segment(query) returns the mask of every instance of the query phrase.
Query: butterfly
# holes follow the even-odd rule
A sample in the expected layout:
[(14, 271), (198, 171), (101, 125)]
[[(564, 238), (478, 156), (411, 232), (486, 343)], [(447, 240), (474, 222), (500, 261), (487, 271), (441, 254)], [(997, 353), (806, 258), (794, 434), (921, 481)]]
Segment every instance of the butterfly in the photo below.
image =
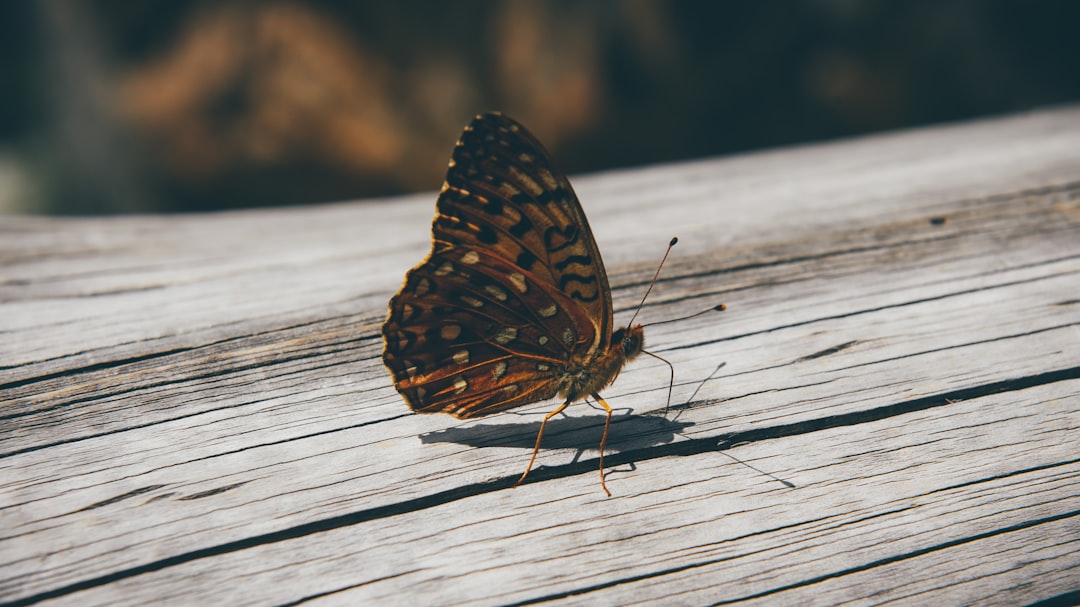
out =
[(580, 204), (567, 178), (557, 170), (542, 144), (519, 123), (495, 112), (478, 115), (465, 129), (452, 154), (444, 185), (438, 195), (432, 229), (432, 249), (426, 258), (406, 274), (402, 287), (389, 303), (389, 315), (382, 329), (385, 345), (383, 361), (391, 373), (395, 387), (412, 410), (421, 413), (445, 413), (463, 419), (489, 415), (558, 396), (562, 402), (542, 419), (530, 461), (515, 487), (525, 479), (535, 462), (546, 423), (573, 402), (593, 398), (607, 414), (600, 446), (601, 487), (610, 496), (604, 479), (603, 454), (613, 410), (598, 393), (614, 381), (624, 364), (643, 352), (644, 332), (640, 324), (614, 330), (611, 294), (602, 259)]

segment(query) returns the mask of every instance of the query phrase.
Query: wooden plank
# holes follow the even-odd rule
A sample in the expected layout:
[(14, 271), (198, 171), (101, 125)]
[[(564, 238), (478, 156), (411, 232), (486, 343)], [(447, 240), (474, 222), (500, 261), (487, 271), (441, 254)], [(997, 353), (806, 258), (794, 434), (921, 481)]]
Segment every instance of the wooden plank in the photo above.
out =
[[(426, 253), (433, 195), (301, 208), (172, 217), (0, 218), (0, 600), (7, 604), (341, 604), (404, 602), (415, 604), (1019, 604), (1074, 597), (1080, 586), (1080, 477), (1080, 108), (1064, 108), (999, 119), (742, 156), (588, 176), (574, 180), (607, 262), (619, 322), (628, 320), (671, 234), (682, 239), (639, 320), (662, 321), (725, 302), (729, 311), (647, 328), (647, 347), (676, 366), (673, 406), (665, 413), (667, 368), (650, 358), (632, 363), (604, 395), (618, 409), (608, 447), (610, 499), (598, 487), (596, 449), (603, 416), (581, 404), (552, 421), (530, 482), (514, 490), (547, 402), (525, 411), (470, 422), (408, 413), (380, 362), (379, 327), (403, 273)], [(787, 481), (792, 488), (731, 458)]]

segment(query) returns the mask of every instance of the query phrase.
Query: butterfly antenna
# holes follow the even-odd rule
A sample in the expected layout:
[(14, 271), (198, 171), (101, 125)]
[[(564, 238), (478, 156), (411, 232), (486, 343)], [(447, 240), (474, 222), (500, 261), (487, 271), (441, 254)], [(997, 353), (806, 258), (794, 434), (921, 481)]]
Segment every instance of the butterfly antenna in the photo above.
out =
[(663, 324), (691, 319), (714, 311), (724, 311), (728, 308), (723, 304), (718, 304), (710, 308), (687, 316), (650, 323), (643, 326), (653, 326)]
[(643, 306), (644, 303), (657, 281), (660, 272), (673, 247), (678, 241), (678, 237), (673, 237), (669, 243), (666, 251), (656, 271), (652, 280), (631, 320), (627, 325), (628, 327), (633, 325), (633, 322)]

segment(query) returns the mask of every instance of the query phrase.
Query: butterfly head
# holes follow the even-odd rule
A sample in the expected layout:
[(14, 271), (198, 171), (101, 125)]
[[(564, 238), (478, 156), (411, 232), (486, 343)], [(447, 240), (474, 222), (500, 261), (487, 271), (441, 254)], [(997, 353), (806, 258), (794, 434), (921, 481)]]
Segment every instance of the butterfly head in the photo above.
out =
[(644, 345), (644, 330), (642, 325), (634, 325), (614, 331), (612, 339), (613, 343), (617, 345), (620, 350), (624, 360), (631, 360), (643, 351)]

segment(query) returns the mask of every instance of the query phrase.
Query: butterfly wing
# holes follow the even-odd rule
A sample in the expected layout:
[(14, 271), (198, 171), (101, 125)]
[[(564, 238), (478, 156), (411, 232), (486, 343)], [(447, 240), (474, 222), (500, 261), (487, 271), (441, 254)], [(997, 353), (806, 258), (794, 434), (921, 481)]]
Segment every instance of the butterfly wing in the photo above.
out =
[(390, 314), (383, 330), (386, 346), (383, 360), (394, 375), (395, 385), (412, 409), (423, 412), (446, 412), (462, 418), (484, 415), (552, 397), (560, 390), (560, 378), (573, 361), (586, 364), (605, 351), (611, 334), (612, 312), (606, 275), (585, 216), (567, 179), (553, 167), (546, 151), (521, 125), (496, 113), (477, 117), (464, 132), (455, 149), (433, 224), (433, 249), (427, 258), (407, 274), (404, 286), (390, 302)]
[(486, 415), (554, 396), (561, 388), (560, 378), (570, 364), (596, 340), (591, 323), (580, 316), (580, 306), (530, 273), (524, 273), (498, 256), (472, 249), (444, 248), (409, 273), (400, 293), (391, 300), (390, 317), (383, 329), (386, 342), (384, 361), (393, 373), (396, 386), (411, 407), (418, 412), (445, 412), (462, 418)]
[(591, 345), (593, 353), (605, 351), (612, 329), (612, 307), (608, 282), (601, 258), (583, 210), (567, 178), (555, 168), (549, 155), (540, 142), (516, 121), (497, 113), (489, 113), (477, 117), (465, 130), (454, 151), (443, 190), (439, 198), (433, 228), (433, 240), (488, 250), (553, 286), (577, 303), (594, 326), (597, 341)]

